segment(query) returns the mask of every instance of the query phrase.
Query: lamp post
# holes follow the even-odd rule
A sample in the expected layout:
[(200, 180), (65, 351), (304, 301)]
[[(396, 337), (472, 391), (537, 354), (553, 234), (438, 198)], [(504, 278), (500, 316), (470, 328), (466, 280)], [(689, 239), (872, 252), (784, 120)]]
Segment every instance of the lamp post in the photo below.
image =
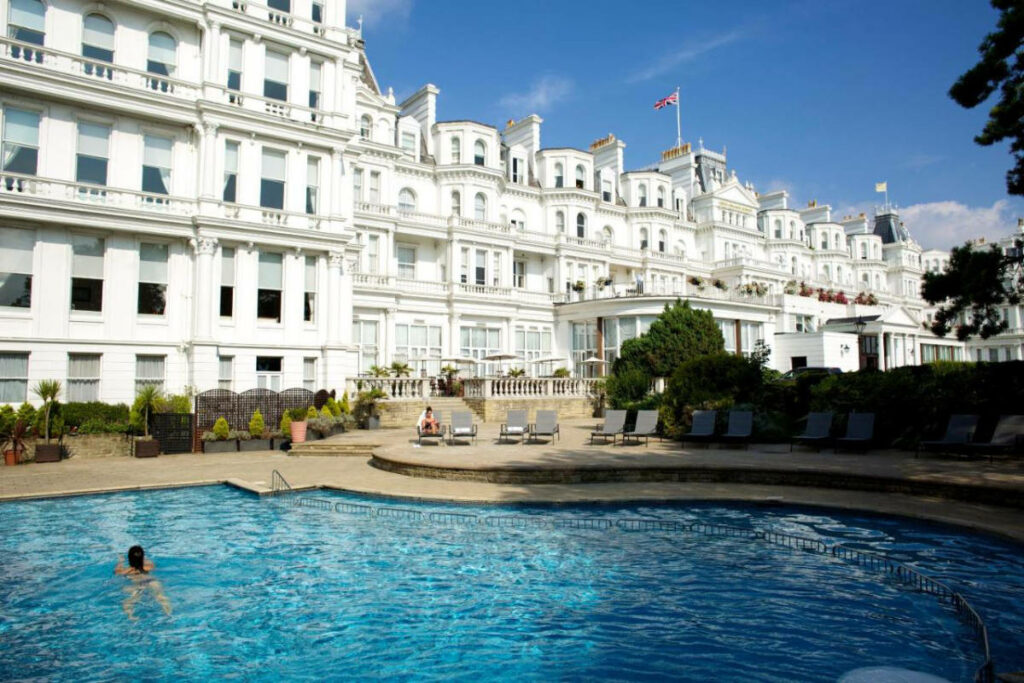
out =
[(861, 337), (866, 327), (866, 322), (864, 321), (862, 316), (858, 316), (854, 324), (857, 339), (858, 361), (858, 369), (863, 369), (864, 357), (862, 351), (864, 347), (861, 340)]

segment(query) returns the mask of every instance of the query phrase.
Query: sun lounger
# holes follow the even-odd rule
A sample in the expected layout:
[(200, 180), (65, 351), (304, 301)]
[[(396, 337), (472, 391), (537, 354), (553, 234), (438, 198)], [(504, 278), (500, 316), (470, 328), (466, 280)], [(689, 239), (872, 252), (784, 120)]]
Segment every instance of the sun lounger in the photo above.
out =
[(1002, 415), (999, 420), (991, 438), (988, 443), (968, 443), (964, 445), (965, 452), (970, 455), (988, 455), (991, 462), (993, 454), (1018, 454), (1024, 451), (1024, 415)]
[(531, 425), (530, 434), (530, 440), (533, 441), (540, 437), (546, 436), (553, 440), (556, 438), (560, 439), (559, 425), (557, 418), (557, 412), (553, 410), (538, 410), (536, 413), (536, 423)]
[(753, 428), (753, 413), (750, 411), (741, 411), (731, 410), (729, 414), (729, 419), (727, 431), (718, 439), (723, 443), (741, 443), (746, 447), (751, 439)]
[(442, 414), (438, 411), (434, 411), (433, 416), (437, 422), (438, 428), (436, 432), (424, 432), (421, 427), (423, 419), (425, 415), (425, 411), (421, 415), (417, 422), (416, 428), (418, 438), (417, 443), (421, 444), (423, 439), (439, 439), (439, 443), (444, 443), (445, 427), (442, 422)]
[(639, 443), (642, 437), (646, 446), (651, 435), (657, 436), (657, 429), (659, 414), (657, 410), (640, 410), (637, 414), (635, 426), (631, 431), (624, 431), (622, 435), (622, 444), (625, 444), (627, 439), (634, 439)]
[(606, 444), (608, 437), (611, 437), (614, 445), (616, 439), (616, 435), (623, 433), (626, 416), (626, 410), (608, 410), (605, 415), (605, 421), (603, 425), (599, 425), (595, 430), (591, 432), (591, 444), (593, 445), (595, 437), (599, 437), (603, 438)]
[(521, 442), (525, 442), (526, 436), (529, 430), (527, 420), (527, 410), (511, 410), (507, 412), (507, 422), (501, 425), (499, 440), (504, 441), (516, 437), (520, 438)]
[(961, 453), (965, 451), (965, 445), (972, 440), (979, 419), (979, 415), (959, 414), (950, 417), (944, 437), (940, 440), (931, 440), (919, 442), (915, 455), (916, 458), (922, 450), (926, 451), (949, 452)]
[(716, 426), (717, 415), (717, 411), (713, 410), (698, 410), (693, 412), (691, 429), (689, 433), (683, 435), (682, 442), (690, 441), (707, 443), (714, 439)]
[(465, 411), (461, 411), (453, 413), (449, 433), (449, 444), (453, 444), (456, 438), (470, 438), (474, 443), (477, 435), (477, 425), (473, 423), (472, 413)]
[(874, 437), (874, 431), (875, 413), (851, 413), (848, 418), (847, 428), (845, 437), (836, 439), (835, 448), (838, 452), (839, 448), (857, 449), (865, 451), (869, 448)]
[(790, 452), (792, 452), (794, 443), (802, 445), (816, 445), (819, 451), (821, 446), (827, 443), (831, 440), (831, 431), (833, 416), (833, 412), (817, 412), (808, 414), (806, 427), (804, 433), (791, 439)]

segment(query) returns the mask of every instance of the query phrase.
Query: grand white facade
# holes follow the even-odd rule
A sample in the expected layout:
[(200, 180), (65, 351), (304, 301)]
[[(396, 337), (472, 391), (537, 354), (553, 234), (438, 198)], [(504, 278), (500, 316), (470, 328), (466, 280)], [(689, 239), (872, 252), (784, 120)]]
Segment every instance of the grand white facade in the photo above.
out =
[[(600, 364), (581, 364), (590, 355), (612, 361), (623, 341), (642, 332), (669, 301), (681, 296), (714, 313), (731, 351), (747, 353), (763, 338), (779, 370), (801, 364), (891, 367), (962, 355), (963, 344), (935, 338), (923, 329), (922, 252), (892, 210), (838, 220), (824, 204), (796, 208), (784, 192), (760, 195), (728, 168), (726, 154), (684, 143), (644, 170), (626, 171), (623, 142), (610, 135), (583, 149), (541, 147), (541, 118), (531, 114), (500, 129), (471, 121), (436, 121), (437, 88), (428, 84), (402, 103), (378, 86), (359, 31), (345, 27), (345, 0), (144, 0), (98, 4), (76, 0), (4, 0), (0, 63), (3, 158), (0, 198), (0, 402), (21, 402), (37, 379), (60, 378), (68, 388), (65, 400), (130, 401), (141, 384), (158, 382), (166, 389), (338, 387), (372, 365), (401, 360), (434, 374), (447, 358), (513, 353), (535, 374), (565, 365), (578, 373), (600, 372)], [(495, 367), (482, 363), (463, 370), (484, 373)]]

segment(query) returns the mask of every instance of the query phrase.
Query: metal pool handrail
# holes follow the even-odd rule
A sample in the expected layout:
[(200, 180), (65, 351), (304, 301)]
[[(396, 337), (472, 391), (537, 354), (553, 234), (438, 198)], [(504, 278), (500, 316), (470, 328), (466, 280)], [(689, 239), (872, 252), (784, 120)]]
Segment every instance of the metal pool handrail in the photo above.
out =
[[(525, 515), (478, 515), (454, 512), (424, 512), (418, 509), (389, 506), (373, 506), (308, 496), (294, 498), (295, 506), (316, 510), (406, 522), (427, 522), (443, 526), (468, 527), (482, 525), (497, 529), (551, 528), (596, 531), (609, 531), (613, 529), (624, 532), (661, 531), (692, 533), (707, 536), (756, 540), (798, 551), (827, 555), (875, 572), (882, 572), (912, 589), (935, 596), (951, 604), (960, 618), (970, 627), (981, 644), (982, 664), (976, 669), (973, 679), (975, 683), (994, 683), (995, 675), (986, 625), (978, 613), (962, 595), (943, 583), (914, 568), (880, 554), (849, 547), (841, 543), (829, 544), (822, 540), (764, 529), (748, 528), (698, 521), (693, 522), (636, 518), (619, 519), (614, 521), (604, 518), (549, 518)], [(274, 475), (274, 492), (292, 489), (276, 469)], [(278, 480), (284, 485), (278, 489)]]
[(271, 495), (276, 495), (284, 491), (291, 491), (292, 487), (276, 468), (272, 473), (271, 491)]

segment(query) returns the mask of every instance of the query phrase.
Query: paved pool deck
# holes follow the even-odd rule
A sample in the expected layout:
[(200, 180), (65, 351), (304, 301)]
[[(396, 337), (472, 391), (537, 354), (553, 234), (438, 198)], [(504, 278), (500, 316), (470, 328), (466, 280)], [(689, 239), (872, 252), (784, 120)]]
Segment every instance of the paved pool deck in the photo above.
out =
[(972, 461), (933, 457), (915, 459), (912, 453), (879, 450), (865, 454), (801, 451), (790, 453), (788, 445), (752, 445), (749, 450), (682, 447), (677, 443), (652, 440), (648, 446), (588, 445), (591, 421), (562, 424), (562, 439), (552, 444), (498, 444), (498, 425), (483, 424), (475, 445), (418, 445), (407, 430), (357, 431), (316, 443), (303, 456), (273, 452), (165, 455), (151, 459), (110, 458), (90, 459), (74, 458), (54, 463), (0, 467), (0, 500), (7, 500), (228, 482), (261, 494), (270, 490), (272, 472), (277, 469), (294, 488), (332, 488), (375, 495), (484, 503), (651, 501), (713, 500), (800, 504), (923, 518), (982, 530), (1024, 543), (1024, 466), (1020, 460)]

